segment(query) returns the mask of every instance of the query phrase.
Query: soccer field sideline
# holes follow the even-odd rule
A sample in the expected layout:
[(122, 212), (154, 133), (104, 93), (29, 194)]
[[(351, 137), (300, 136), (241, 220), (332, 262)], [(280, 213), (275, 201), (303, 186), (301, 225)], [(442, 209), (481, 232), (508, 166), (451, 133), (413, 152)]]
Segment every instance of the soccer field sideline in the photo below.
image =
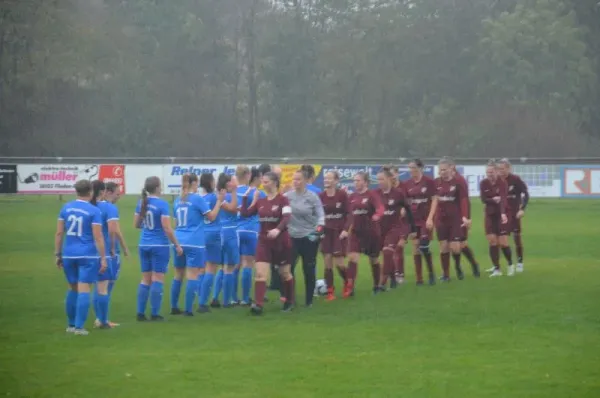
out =
[[(512, 278), (474, 280), (467, 272), (467, 279), (433, 287), (414, 287), (412, 258), (406, 253), (407, 284), (398, 290), (375, 297), (370, 295), (370, 272), (365, 262), (361, 263), (357, 296), (354, 300), (318, 301), (313, 309), (280, 315), (278, 304), (268, 304), (265, 318), (255, 319), (248, 317), (245, 309), (222, 310), (189, 319), (169, 317), (165, 324), (135, 324), (135, 290), (140, 277), (136, 254), (124, 262), (121, 279), (116, 286), (111, 318), (123, 324), (117, 330), (93, 331), (85, 338), (64, 335), (63, 302), (65, 287), (62, 275), (54, 266), (52, 247), (56, 216), (62, 203), (54, 198), (18, 197), (0, 200), (0, 215), (3, 219), (0, 249), (4, 256), (0, 286), (3, 292), (0, 308), (5, 325), (0, 334), (5, 347), (0, 354), (0, 386), (13, 397), (98, 396), (102, 395), (160, 397), (167, 395), (229, 397), (311, 397), (319, 395), (369, 397), (397, 396), (420, 397), (474, 396), (497, 397), (597, 397), (600, 390), (599, 333), (600, 249), (595, 242), (600, 233), (600, 202), (532, 199), (524, 224), (525, 273)], [(483, 268), (489, 265), (479, 203), (472, 200), (474, 219), (471, 244)], [(120, 202), (121, 222), (131, 251), (135, 254), (136, 234), (132, 227), (134, 199), (127, 197)], [(432, 243), (436, 268), (439, 274), (439, 249)], [(167, 312), (168, 300), (164, 300), (163, 313)]]

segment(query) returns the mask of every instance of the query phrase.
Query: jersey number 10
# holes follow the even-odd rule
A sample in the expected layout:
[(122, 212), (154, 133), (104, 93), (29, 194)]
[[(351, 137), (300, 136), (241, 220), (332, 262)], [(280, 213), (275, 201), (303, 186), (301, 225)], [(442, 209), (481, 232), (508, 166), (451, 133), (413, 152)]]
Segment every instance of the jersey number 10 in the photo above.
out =
[(153, 230), (155, 226), (154, 223), (154, 217), (152, 211), (148, 210), (146, 213), (144, 222), (146, 230)]

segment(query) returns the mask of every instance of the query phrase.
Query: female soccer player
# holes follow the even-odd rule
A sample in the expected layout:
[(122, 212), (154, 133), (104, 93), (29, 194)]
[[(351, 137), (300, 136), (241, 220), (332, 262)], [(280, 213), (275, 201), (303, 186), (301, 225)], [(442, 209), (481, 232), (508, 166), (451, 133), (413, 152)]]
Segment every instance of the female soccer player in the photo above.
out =
[[(397, 246), (394, 256), (394, 277), (391, 281), (391, 287), (394, 288), (399, 284), (404, 283), (404, 249), (405, 245)], [(401, 191), (404, 192), (404, 188), (402, 183), (399, 179), (399, 170), (398, 166), (392, 165), (384, 166), (389, 169), (392, 174), (392, 188), (403, 190)], [(400, 216), (405, 218), (406, 212), (405, 208), (400, 208)]]
[(354, 295), (354, 290), (357, 274), (358, 261), (361, 253), (366, 254), (369, 258), (372, 270), (373, 284), (373, 293), (376, 294), (381, 291), (379, 287), (381, 268), (379, 262), (382, 242), (379, 222), (385, 211), (377, 192), (369, 190), (369, 176), (364, 172), (358, 172), (354, 177), (355, 190), (349, 197), (350, 216), (341, 237), (349, 237), (348, 276), (343, 296), (347, 298)]
[(183, 277), (185, 272), (187, 280), (185, 296), (185, 316), (193, 316), (192, 308), (194, 300), (205, 266), (205, 248), (204, 227), (205, 219), (211, 221), (216, 218), (224, 198), (218, 197), (215, 207), (211, 210), (205, 200), (197, 194), (199, 180), (196, 174), (187, 173), (182, 176), (182, 186), (180, 195), (174, 202), (174, 215), (176, 219), (176, 225), (175, 234), (183, 250), (183, 254), (175, 256), (174, 264), (175, 268), (175, 276), (172, 282), (171, 291), (171, 315), (181, 314), (178, 303)]
[[(525, 214), (525, 210), (529, 201), (529, 197), (528, 188), (524, 181), (517, 175), (512, 173), (512, 167), (510, 162), (507, 158), (503, 158), (498, 163), (498, 172), (500, 177), (507, 183), (508, 189), (507, 203), (508, 205), (507, 212), (510, 216), (509, 222), (515, 245), (517, 260), (516, 272), (523, 272), (524, 268), (523, 263), (523, 247), (521, 233), (521, 220)], [(508, 272), (509, 276), (514, 275), (514, 267), (510, 266)]]
[(461, 247), (461, 242), (463, 238), (463, 228), (469, 228), (471, 223), (468, 217), (468, 193), (463, 186), (453, 175), (452, 162), (446, 159), (441, 159), (438, 164), (439, 172), (440, 177), (435, 180), (436, 189), (438, 200), (437, 210), (435, 219), (436, 223), (436, 231), (440, 247), (440, 254), (443, 274), (440, 280), (446, 282), (450, 281), (450, 252), (451, 250), (455, 262), (457, 277), (460, 280), (464, 279), (464, 275), (460, 267)]
[[(242, 298), (241, 305), (248, 306), (251, 304), (250, 293), (252, 285), (252, 274), (255, 262), (256, 249), (258, 241), (258, 234), (260, 229), (260, 225), (258, 215), (245, 218), (241, 213), (238, 223), (238, 232), (242, 272)], [(248, 196), (252, 197), (260, 184), (260, 175), (257, 168), (250, 169), (245, 166), (238, 166), (236, 173), (239, 185), (237, 190), (238, 194), (238, 198), (243, 196), (250, 187), (251, 189)], [(266, 197), (265, 193), (259, 190), (259, 199)], [(239, 201), (239, 207), (241, 210), (241, 201)]]
[(214, 209), (217, 203), (219, 194), (224, 198), (216, 218), (205, 224), (204, 229), (205, 234), (206, 256), (206, 262), (205, 273), (200, 285), (199, 294), (199, 307), (197, 312), (202, 313), (209, 312), (208, 302), (218, 268), (219, 272), (215, 285), (215, 290), (216, 294), (211, 305), (214, 307), (221, 307), (216, 299), (219, 295), (222, 284), (223, 243), (221, 226), (223, 225), (221, 221), (224, 214), (224, 210), (233, 213), (237, 213), (237, 195), (235, 195), (235, 202), (232, 201), (234, 197), (228, 195), (225, 189), (220, 189), (218, 195), (215, 191), (216, 185), (214, 177), (212, 173), (203, 173), (200, 177), (200, 185), (204, 191), (203, 199), (207, 202), (209, 208)]
[(303, 265), (303, 272), (305, 280), (305, 304), (307, 308), (312, 307), (316, 281), (316, 257), (318, 250), (320, 240), (325, 222), (323, 207), (318, 195), (307, 188), (308, 173), (299, 169), (294, 173), (292, 182), (293, 190), (286, 192), (285, 195), (290, 204), (291, 210), (291, 217), (288, 225), (288, 229), (292, 242), (292, 275), (295, 275), (294, 271), (298, 258), (301, 257)]
[(511, 254), (507, 236), (508, 235), (510, 226), (508, 222), (507, 209), (507, 184), (498, 177), (497, 168), (497, 163), (493, 160), (489, 160), (486, 170), (486, 178), (480, 182), (480, 197), (485, 206), (485, 232), (489, 245), (489, 251), (494, 269), (490, 277), (502, 276), (499, 260), (499, 244), (508, 262), (510, 267), (512, 264)]
[(59, 213), (55, 238), (55, 245), (56, 265), (63, 270), (69, 286), (67, 293), (65, 306), (68, 324), (66, 331), (80, 335), (87, 335), (88, 333), (84, 328), (90, 305), (90, 293), (92, 285), (97, 281), (98, 275), (107, 271), (107, 263), (105, 255), (105, 244), (102, 232), (102, 215), (100, 210), (95, 206), (89, 203), (92, 197), (92, 186), (89, 180), (80, 180), (74, 184), (77, 199), (64, 205)]
[(409, 167), (411, 178), (404, 183), (405, 193), (409, 201), (417, 229), (417, 233), (415, 239), (413, 239), (413, 253), (416, 273), (417, 285), (423, 285), (422, 264), (421, 254), (425, 257), (427, 267), (429, 275), (429, 285), (435, 285), (435, 277), (433, 269), (433, 263), (429, 245), (431, 238), (431, 234), (434, 224), (433, 218), (437, 207), (437, 198), (435, 190), (435, 184), (433, 180), (423, 174), (424, 163), (419, 159), (415, 159), (409, 163)]
[(347, 239), (341, 237), (341, 234), (346, 224), (350, 209), (349, 208), (348, 196), (345, 190), (338, 189), (339, 179), (339, 174), (335, 171), (330, 171), (324, 174), (324, 186), (325, 190), (319, 194), (324, 209), (325, 221), (324, 234), (321, 241), (321, 252), (323, 253), (325, 266), (325, 273), (324, 278), (326, 282), (328, 292), (326, 300), (331, 301), (336, 299), (335, 293), (333, 271), (334, 264), (345, 286), (347, 282), (347, 269), (345, 265), (345, 259), (347, 248)]
[(174, 244), (177, 255), (183, 255), (183, 250), (178, 241), (172, 228), (169, 207), (168, 203), (159, 197), (161, 193), (161, 180), (155, 176), (146, 178), (141, 198), (136, 207), (134, 221), (134, 227), (142, 230), (139, 243), (139, 255), (141, 263), (142, 280), (138, 288), (137, 303), (137, 321), (147, 321), (145, 313), (148, 300), (150, 296), (151, 321), (161, 321), (165, 319), (159, 314), (162, 302), (164, 278), (168, 268), (170, 257), (169, 243)]
[(279, 179), (275, 173), (269, 172), (262, 177), (262, 184), (267, 196), (261, 199), (258, 190), (254, 190), (253, 203), (249, 203), (248, 194), (253, 190), (249, 188), (243, 198), (241, 213), (245, 218), (258, 214), (260, 223), (260, 230), (256, 256), (255, 291), (255, 301), (251, 308), (251, 314), (260, 315), (263, 311), (263, 306), (266, 290), (266, 282), (269, 276), (270, 264), (277, 264), (282, 281), (285, 300), (282, 311), (289, 311), (293, 308), (294, 288), (294, 282), (291, 272), (291, 243), (287, 228), (291, 213), (291, 209), (287, 198), (278, 192), (279, 188)]
[[(379, 289), (385, 292), (388, 279), (392, 281), (392, 286), (395, 286), (395, 257), (403, 256), (403, 248), (408, 238), (417, 231), (410, 208), (406, 201), (404, 193), (402, 189), (394, 186), (394, 180), (397, 179), (389, 167), (384, 167), (378, 172), (377, 177), (379, 186), (377, 192), (385, 209), (380, 224), (383, 243), (383, 271), (380, 278)], [(401, 213), (404, 208), (407, 222), (403, 219)]]
[[(110, 272), (110, 278), (108, 282), (108, 308), (105, 316), (109, 326), (114, 328), (120, 324), (111, 322), (109, 316), (110, 302), (113, 289), (120, 272), (121, 265), (120, 261), (121, 247), (125, 257), (129, 257), (129, 251), (120, 227), (119, 218), (119, 212), (116, 204), (120, 197), (120, 189), (119, 185), (113, 182), (109, 182), (105, 184), (105, 189), (104, 199), (107, 205), (101, 205), (106, 207), (108, 230), (104, 231), (105, 239), (105, 244), (108, 246), (106, 250), (110, 255), (108, 262), (108, 269)], [(98, 320), (97, 325), (99, 326), (101, 322)]]
[(222, 251), (221, 255), (223, 268), (221, 283), (217, 280), (213, 299), (218, 303), (219, 294), (222, 286), (223, 294), (223, 307), (230, 308), (234, 306), (233, 296), (234, 282), (234, 272), (239, 263), (239, 244), (237, 232), (238, 228), (238, 209), (237, 186), (237, 179), (221, 172), (217, 182), (217, 188), (218, 192), (226, 192), (225, 201), (220, 215)]
[[(479, 278), (480, 276), (480, 268), (478, 263), (475, 258), (472, 250), (468, 244), (468, 236), (469, 228), (463, 227), (462, 230), (461, 253), (465, 256), (471, 265), (472, 271), (474, 277)], [(459, 184), (461, 184), (465, 192), (469, 195), (469, 185), (467, 181), (456, 169), (456, 165), (454, 161), (450, 158), (445, 158), (451, 165), (452, 170), (452, 174)], [(471, 211), (470, 200), (468, 200), (468, 211), (467, 218), (471, 220)], [(455, 261), (455, 266), (460, 263), (460, 258), (454, 257)]]

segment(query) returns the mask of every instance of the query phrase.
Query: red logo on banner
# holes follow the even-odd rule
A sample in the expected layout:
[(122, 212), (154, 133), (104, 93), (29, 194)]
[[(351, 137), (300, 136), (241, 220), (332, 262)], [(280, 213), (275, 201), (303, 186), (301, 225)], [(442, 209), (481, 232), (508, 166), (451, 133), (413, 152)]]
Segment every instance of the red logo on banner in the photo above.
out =
[(115, 183), (119, 185), (121, 194), (125, 194), (125, 183), (124, 174), (125, 165), (100, 165), (99, 175), (99, 179), (105, 183), (110, 182)]

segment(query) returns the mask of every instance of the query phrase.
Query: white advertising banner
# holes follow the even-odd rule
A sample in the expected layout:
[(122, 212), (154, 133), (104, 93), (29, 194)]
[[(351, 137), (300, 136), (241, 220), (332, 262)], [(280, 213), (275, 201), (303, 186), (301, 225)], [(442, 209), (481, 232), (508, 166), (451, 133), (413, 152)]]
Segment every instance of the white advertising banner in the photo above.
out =
[[(125, 168), (125, 193), (128, 195), (140, 195), (144, 185), (145, 180), (147, 177), (156, 176), (162, 179), (163, 169), (163, 165), (157, 164), (151, 164), (141, 165), (127, 165)], [(163, 191), (164, 189), (164, 181), (163, 183)]]
[(98, 164), (91, 165), (61, 164), (28, 164), (17, 166), (17, 174), (18, 178), (17, 189), (19, 193), (30, 194), (72, 194), (74, 191), (74, 185), (78, 180), (87, 179), (91, 180), (98, 179), (100, 169)]

